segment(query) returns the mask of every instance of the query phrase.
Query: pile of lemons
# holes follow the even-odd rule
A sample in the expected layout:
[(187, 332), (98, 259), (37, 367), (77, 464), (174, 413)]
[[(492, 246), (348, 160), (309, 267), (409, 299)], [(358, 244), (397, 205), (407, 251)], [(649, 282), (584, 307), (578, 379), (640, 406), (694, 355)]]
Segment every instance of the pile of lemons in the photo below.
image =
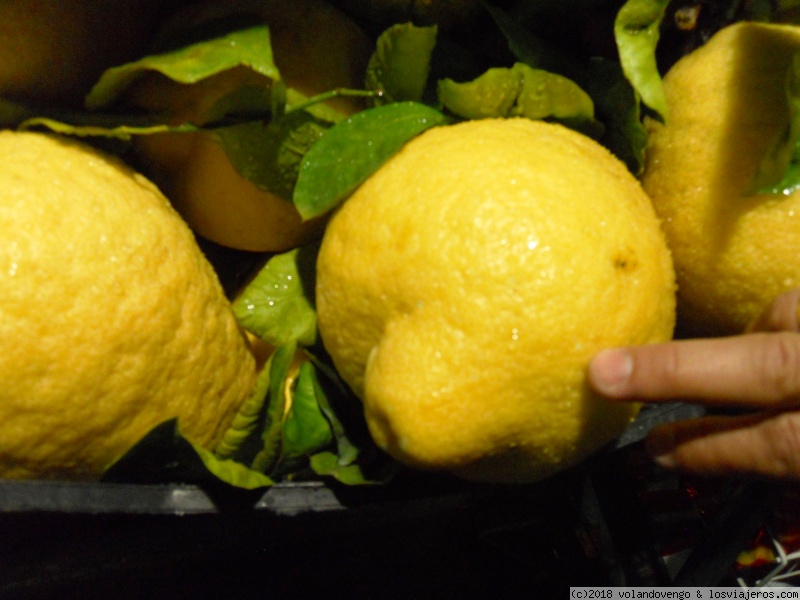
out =
[[(241, 178), (207, 134), (165, 134), (142, 139), (137, 148), (144, 175), (84, 143), (51, 134), (0, 132), (0, 348), (0, 477), (95, 478), (158, 422), (177, 416), (186, 437), (212, 450), (255, 383), (256, 361), (215, 274), (195, 241), (194, 233), (237, 249), (275, 252), (322, 238), (317, 267), (316, 300), (321, 338), (340, 376), (360, 399), (374, 441), (395, 459), (418, 468), (448, 470), (471, 480), (533, 482), (573, 466), (617, 437), (635, 416), (639, 406), (604, 401), (586, 386), (587, 361), (603, 348), (670, 340), (678, 316), (699, 331), (737, 332), (777, 293), (800, 282), (800, 266), (793, 251), (800, 209), (794, 196), (749, 194), (750, 177), (789, 120), (785, 88), (779, 83), (800, 43), (800, 34), (790, 27), (743, 24), (726, 29), (674, 67), (664, 81), (670, 111), (666, 122), (649, 121), (650, 145), (641, 182), (599, 143), (560, 125), (519, 118), (477, 120), (434, 128), (413, 139), (353, 193), (329, 219), (304, 223), (291, 204)], [(272, 30), (277, 64), (289, 84), (311, 95), (336, 87), (358, 87), (373, 43), (346, 16), (320, 0), (256, 3)], [(102, 38), (114, 48), (77, 57), (59, 81), (39, 77), (53, 48), (86, 47), (77, 34), (95, 35), (89, 26), (62, 27), (64, 39), (28, 36), (27, 41), (48, 39), (44, 50), (25, 52), (25, 65), (7, 61), (0, 78), (2, 96), (33, 103), (83, 95), (101, 70), (147, 47), (154, 23), (131, 3), (125, 24), (140, 14), (138, 33)], [(184, 121), (240, 84), (248, 73), (235, 71), (209, 88), (187, 88), (156, 75), (142, 80), (134, 97), (141, 107)], [(73, 2), (40, 4), (47, 22), (97, 19)], [(179, 22), (216, 15), (219, 3), (187, 3)], [(353, 101), (336, 101), (330, 106), (344, 116), (364, 108)], [(237, 0), (224, 8), (253, 8), (253, 2)], [(0, 4), (1, 13), (26, 2)]]

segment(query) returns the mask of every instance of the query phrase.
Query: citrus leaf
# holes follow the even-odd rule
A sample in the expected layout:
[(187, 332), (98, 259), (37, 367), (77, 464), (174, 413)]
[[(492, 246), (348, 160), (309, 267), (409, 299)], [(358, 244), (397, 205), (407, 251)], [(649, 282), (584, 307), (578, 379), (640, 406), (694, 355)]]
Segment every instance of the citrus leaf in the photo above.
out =
[(263, 474), (251, 470), (238, 462), (217, 458), (209, 451), (192, 443), (181, 435), (178, 420), (172, 419), (155, 427), (122, 457), (107, 469), (102, 478), (105, 482), (148, 483), (181, 483), (205, 486), (217, 486), (221, 484), (247, 490), (259, 489), (273, 484), (272, 480)]
[[(271, 355), (258, 374), (254, 387), (247, 399), (239, 408), (217, 447), (214, 453), (221, 459), (233, 459), (243, 463), (249, 463), (260, 448), (260, 432), (265, 419), (265, 411), (269, 389), (271, 381), (270, 375), (272, 356)], [(255, 443), (259, 444), (255, 450), (249, 450)]]
[(252, 121), (215, 129), (213, 134), (225, 151), (232, 164), (239, 174), (260, 188), (279, 196), (290, 202), (302, 159), (305, 154), (332, 124), (317, 118), (308, 112), (303, 110), (286, 113), (278, 119), (266, 122), (260, 121)]
[(204, 448), (193, 445), (194, 448), (207, 470), (220, 480), (235, 487), (249, 490), (261, 488), (272, 485), (273, 481), (267, 476), (262, 473), (249, 469), (244, 465), (233, 460), (220, 459), (214, 455), (214, 453)]
[(309, 463), (311, 468), (317, 475), (331, 477), (346, 485), (367, 485), (384, 484), (390, 481), (396, 472), (398, 464), (391, 462), (386, 462), (376, 467), (370, 468), (357, 463), (345, 464), (331, 451), (323, 451), (310, 457)]
[(497, 67), (489, 69), (477, 78), (469, 82), (458, 83), (448, 78), (443, 79), (438, 82), (438, 97), (443, 107), (462, 118), (471, 119), (502, 117), (507, 117), (510, 113), (516, 102), (522, 87), (522, 75), (514, 69), (502, 67)]
[(262, 473), (270, 472), (280, 461), (281, 442), (284, 416), (287, 404), (286, 383), (297, 346), (293, 343), (289, 343), (276, 349), (272, 356), (270, 367), (270, 379), (264, 426), (261, 436), (262, 447), (252, 460), (251, 468), (256, 471)]
[(374, 106), (400, 101), (421, 101), (423, 96), (430, 70), (431, 57), (436, 41), (437, 27), (418, 27), (411, 23), (403, 23), (391, 26), (378, 37), (375, 50), (368, 63), (365, 82), (367, 89), (378, 90), (382, 95), (372, 100)]
[(269, 30), (266, 25), (252, 25), (247, 28), (228, 32), (219, 37), (194, 43), (166, 53), (147, 56), (135, 61), (106, 70), (85, 99), (85, 106), (91, 110), (97, 110), (111, 105), (143, 74), (149, 71), (156, 71), (175, 81), (185, 84), (190, 84), (238, 66), (245, 66), (273, 81), (280, 81), (280, 74), (273, 61)]
[(788, 195), (800, 188), (800, 53), (795, 52), (787, 70), (786, 79), (786, 95), (789, 119), (785, 128), (778, 137), (760, 163), (749, 192)]
[(283, 427), (283, 442), (282, 456), (288, 459), (305, 456), (324, 448), (333, 442), (333, 435), (329, 424), (319, 405), (317, 394), (320, 390), (313, 365), (305, 361), (300, 367), (296, 382), (292, 394), (291, 405), (286, 415)]
[(628, 0), (618, 12), (614, 24), (614, 32), (623, 71), (646, 106), (660, 115), (662, 119), (666, 119), (668, 111), (661, 78), (656, 61), (656, 49), (659, 39), (659, 31), (669, 0)]
[(492, 68), (471, 82), (461, 83), (446, 79), (439, 82), (439, 98), (444, 107), (461, 117), (470, 119), (519, 116), (539, 120), (554, 120), (574, 128), (590, 131), (602, 132), (602, 127), (594, 121), (594, 107), (592, 99), (575, 82), (560, 75), (532, 68), (522, 63), (516, 63), (510, 68)]
[(518, 62), (513, 68), (521, 76), (522, 86), (516, 103), (511, 112), (511, 116), (522, 116), (534, 119), (543, 119), (552, 118), (557, 120), (574, 119), (592, 120), (594, 116), (594, 107), (591, 98), (576, 83), (562, 76), (542, 70), (532, 68)]
[(306, 154), (302, 162), (294, 193), (294, 203), (303, 218), (307, 219), (324, 214), (332, 209), (371, 175), (409, 140), (429, 128), (447, 123), (447, 119), (442, 113), (426, 105), (414, 102), (399, 102), (361, 111), (333, 126)]
[(272, 257), (232, 303), (233, 312), (241, 326), (276, 347), (294, 341), (305, 347), (315, 344), (317, 332), (316, 312), (313, 303), (313, 294), (315, 275), (316, 247), (301, 247)]
[(355, 464), (341, 464), (336, 454), (328, 451), (324, 451), (310, 457), (310, 465), (313, 471), (318, 475), (332, 477), (338, 481), (347, 485), (360, 485), (372, 483), (365, 475), (359, 465)]
[[(347, 431), (339, 417), (334, 410), (328, 397), (328, 393), (318, 377), (313, 382), (316, 388), (315, 392), (320, 409), (328, 421), (336, 443), (338, 459), (341, 465), (347, 465), (355, 461), (359, 454), (359, 447), (351, 441)], [(332, 367), (324, 365), (312, 356), (319, 373), (329, 383), (335, 386), (335, 390), (341, 397), (355, 402), (359, 402), (352, 394), (341, 380), (337, 372)]]

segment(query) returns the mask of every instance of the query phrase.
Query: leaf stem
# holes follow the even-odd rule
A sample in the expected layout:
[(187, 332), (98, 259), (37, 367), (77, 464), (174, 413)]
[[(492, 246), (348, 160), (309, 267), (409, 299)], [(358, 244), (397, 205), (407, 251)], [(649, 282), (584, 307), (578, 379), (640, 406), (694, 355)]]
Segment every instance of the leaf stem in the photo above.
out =
[(377, 98), (383, 95), (382, 90), (361, 90), (345, 88), (337, 88), (309, 98), (305, 101), (286, 108), (285, 114), (305, 109), (315, 104), (323, 103), (335, 98), (344, 97), (354, 97)]

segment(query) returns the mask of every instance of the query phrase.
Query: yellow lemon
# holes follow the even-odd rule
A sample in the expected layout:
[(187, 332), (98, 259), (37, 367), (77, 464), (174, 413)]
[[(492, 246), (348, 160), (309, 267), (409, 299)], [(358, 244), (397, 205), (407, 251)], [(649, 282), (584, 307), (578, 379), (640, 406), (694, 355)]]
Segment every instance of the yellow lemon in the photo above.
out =
[(173, 0), (113, 0), (105, 2), (94, 2), (87, 0), (3, 0), (0, 6), (0, 96), (28, 102), (80, 105), (84, 96), (106, 68), (133, 59), (144, 50), (162, 9), (177, 2)]
[[(137, 142), (142, 170), (160, 186), (193, 229), (204, 237), (225, 246), (250, 251), (279, 251), (295, 247), (320, 234), (323, 224), (321, 220), (303, 221), (291, 202), (241, 177), (219, 144), (207, 133), (143, 136)], [(269, 25), (274, 60), (287, 86), (309, 96), (341, 88), (363, 88), (366, 65), (373, 48), (372, 42), (351, 20), (323, 0), (266, 1), (236, 0), (229, 2), (207, 2), (188, 7), (174, 18), (175, 26), (183, 27), (238, 13), (255, 13)], [(265, 86), (264, 78), (243, 67), (232, 70), (191, 86), (179, 84), (157, 74), (144, 78), (133, 94), (132, 103), (153, 112), (172, 115), (174, 122), (186, 121), (202, 125), (208, 108), (243, 85)], [(342, 116), (363, 108), (362, 102), (349, 98), (335, 98), (328, 104)]]
[(158, 423), (177, 417), (183, 433), (193, 442), (213, 449), (255, 380), (255, 363), (216, 276), (186, 225), (154, 185), (119, 162), (78, 142), (49, 135), (6, 131), (0, 133), (0, 229), (4, 241), (0, 248), (0, 428), (0, 476), (8, 478), (94, 478)]
[(674, 258), (678, 284), (678, 318), (689, 335), (729, 334), (739, 332), (781, 292), (800, 285), (800, 256), (797, 251), (800, 240), (800, 196), (747, 195), (762, 159), (788, 122), (785, 76), (793, 54), (800, 49), (800, 28), (742, 22), (720, 31), (705, 45), (679, 61), (665, 76), (664, 85), (670, 115), (665, 125), (648, 120), (649, 142), (642, 182), (660, 217)]
[(562, 126), (523, 119), (489, 119), (430, 129), (407, 144), (346, 201), (327, 226), (318, 259), (317, 306), (321, 337), (339, 373), (363, 401), (367, 423), (377, 444), (400, 461), (423, 468), (448, 469), (471, 479), (514, 482), (535, 481), (575, 464), (617, 436), (634, 416), (638, 407), (602, 400), (588, 389), (585, 373), (589, 359), (602, 348), (669, 340), (674, 323), (674, 277), (670, 256), (652, 206), (635, 178), (604, 147)]

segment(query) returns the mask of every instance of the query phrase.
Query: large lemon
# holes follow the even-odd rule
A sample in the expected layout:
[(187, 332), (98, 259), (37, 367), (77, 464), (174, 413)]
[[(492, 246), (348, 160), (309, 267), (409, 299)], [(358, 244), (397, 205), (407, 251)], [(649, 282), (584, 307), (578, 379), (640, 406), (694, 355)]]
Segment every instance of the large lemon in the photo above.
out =
[(214, 273), (196, 244), (192, 234), (161, 193), (148, 181), (114, 159), (77, 142), (41, 133), (0, 132), (0, 305), (0, 476), (8, 478), (94, 478), (160, 421), (178, 417), (182, 432), (192, 441), (212, 449), (254, 383), (255, 363)]
[[(291, 202), (243, 178), (229, 161), (222, 147), (207, 133), (190, 134), (163, 134), (138, 138), (137, 145), (144, 172), (158, 183), (191, 227), (201, 235), (224, 246), (251, 251), (278, 251), (295, 247), (320, 234), (322, 223), (318, 220), (304, 222)], [(255, 13), (269, 26), (274, 60), (287, 86), (309, 96), (341, 88), (363, 88), (367, 61), (374, 46), (367, 36), (347, 17), (323, 0), (262, 1), (254, 0), (234, 0), (227, 2), (204, 2), (181, 11), (167, 27), (184, 27), (239, 13)], [(153, 112), (170, 115), (174, 122), (186, 121), (203, 126), (209, 108), (239, 87), (269, 85), (264, 78), (242, 66), (191, 86), (176, 83), (156, 73), (144, 79), (133, 93), (132, 103)], [(342, 116), (363, 108), (362, 102), (351, 98), (335, 98), (329, 104)]]
[(787, 124), (786, 73), (793, 54), (800, 50), (800, 27), (742, 23), (721, 30), (704, 46), (679, 61), (663, 79), (670, 114), (665, 125), (652, 120), (647, 122), (650, 136), (642, 182), (660, 216), (673, 253), (679, 289), (679, 318), (689, 335), (726, 334), (739, 332), (781, 292), (800, 285), (800, 195), (748, 195), (760, 162)]
[(328, 224), (318, 259), (317, 306), (321, 336), (340, 374), (362, 400), (369, 429), (378, 445), (402, 462), (424, 468), (451, 469), (468, 478), (496, 481), (534, 481), (573, 465), (620, 434), (638, 410), (634, 405), (604, 401), (588, 389), (585, 372), (591, 356), (606, 347), (662, 341), (671, 337), (674, 320), (674, 278), (670, 256), (650, 202), (635, 179), (616, 158), (595, 142), (562, 126), (523, 119), (492, 119), (434, 128), (408, 143), (346, 201)]

